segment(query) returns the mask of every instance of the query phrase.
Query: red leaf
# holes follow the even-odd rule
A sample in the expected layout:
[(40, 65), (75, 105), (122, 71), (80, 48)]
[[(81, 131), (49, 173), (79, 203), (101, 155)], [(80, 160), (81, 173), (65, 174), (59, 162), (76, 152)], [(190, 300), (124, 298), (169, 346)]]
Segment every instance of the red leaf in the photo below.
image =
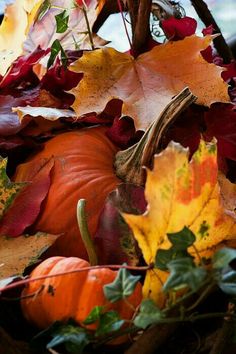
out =
[(0, 235), (4, 235), (14, 237), (21, 235), (26, 228), (34, 223), (40, 211), (41, 204), (47, 195), (50, 185), (50, 174), (52, 169), (54, 165), (54, 161), (55, 160), (51, 159), (46, 161), (42, 161), (42, 165), (40, 166), (32, 164), (31, 173), (31, 177), (32, 183), (29, 183), (16, 198), (14, 202), (3, 217), (0, 222)]
[(16, 60), (14, 61), (12, 65), (8, 71), (2, 79), (0, 83), (0, 88), (4, 88), (9, 86), (13, 86), (16, 87), (21, 81), (30, 82), (34, 81), (33, 82), (37, 81), (37, 78), (32, 69), (35, 64), (46, 54), (45, 50), (37, 49), (32, 53), (30, 54), (25, 56), (21, 56)]
[(194, 19), (188, 16), (178, 19), (174, 17), (171, 17), (165, 20), (161, 21), (161, 26), (165, 34), (168, 39), (174, 41), (183, 39), (187, 36), (192, 36), (190, 35), (196, 34), (195, 33), (197, 26), (197, 21)]

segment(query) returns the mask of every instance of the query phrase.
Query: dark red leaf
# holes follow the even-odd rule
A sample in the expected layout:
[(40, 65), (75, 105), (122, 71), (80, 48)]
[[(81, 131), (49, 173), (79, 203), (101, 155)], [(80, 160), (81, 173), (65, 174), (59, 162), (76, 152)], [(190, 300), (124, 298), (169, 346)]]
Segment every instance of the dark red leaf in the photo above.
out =
[(69, 70), (60, 64), (60, 60), (58, 59), (57, 58), (55, 65), (47, 71), (47, 72), (44, 76), (41, 81), (41, 88), (51, 92), (51, 93), (55, 95), (63, 98), (63, 95), (65, 95), (64, 91), (68, 91), (72, 89), (73, 87), (77, 86), (79, 82), (82, 78), (84, 74), (73, 72)]
[(211, 107), (205, 114), (205, 120), (207, 129), (204, 135), (207, 140), (211, 140), (214, 136), (217, 139), (218, 153), (221, 163), (226, 158), (236, 160), (236, 107), (230, 104), (216, 103), (211, 106)]
[(121, 264), (125, 262), (129, 264), (137, 264), (139, 260), (140, 255), (136, 241), (135, 241), (131, 230), (125, 222), (118, 210), (134, 214), (142, 214), (146, 209), (146, 203), (144, 195), (144, 188), (129, 184), (122, 184), (108, 196), (103, 210), (100, 217), (96, 234), (94, 240), (98, 255), (99, 263), (102, 264)]
[(236, 61), (234, 60), (229, 64), (224, 64), (222, 58), (218, 56), (217, 55), (214, 59), (214, 64), (224, 67), (226, 70), (222, 72), (222, 74), (221, 75), (224, 80), (224, 81), (228, 82), (232, 79), (236, 79)]
[(171, 125), (164, 136), (163, 143), (163, 147), (168, 145), (171, 140), (178, 142), (183, 146), (189, 148), (190, 152), (190, 157), (198, 148), (199, 144), (201, 135), (201, 131), (204, 129), (203, 124), (203, 117), (204, 111), (202, 107), (197, 105), (193, 105), (184, 112), (181, 115), (174, 124)]
[(2, 151), (6, 151), (14, 149), (20, 146), (24, 145), (24, 140), (22, 138), (15, 136), (10, 136), (10, 137), (3, 138), (5, 137), (0, 137), (0, 154)]
[(16, 198), (13, 203), (9, 208), (7, 212), (3, 217), (0, 222), (0, 235), (4, 235), (12, 237), (16, 237), (23, 234), (24, 230), (29, 226), (33, 224), (37, 217), (40, 211), (41, 204), (47, 195), (50, 185), (51, 181), (50, 174), (52, 169), (54, 165), (54, 158), (46, 161), (42, 161), (42, 163), (40, 166), (33, 163), (32, 164), (30, 180), (32, 180), (22, 191)]
[(112, 127), (107, 130), (106, 134), (113, 143), (117, 145), (120, 149), (124, 149), (128, 147), (133, 142), (135, 134), (135, 130), (134, 123), (133, 119), (129, 117), (121, 117), (123, 118), (116, 117), (113, 122)]

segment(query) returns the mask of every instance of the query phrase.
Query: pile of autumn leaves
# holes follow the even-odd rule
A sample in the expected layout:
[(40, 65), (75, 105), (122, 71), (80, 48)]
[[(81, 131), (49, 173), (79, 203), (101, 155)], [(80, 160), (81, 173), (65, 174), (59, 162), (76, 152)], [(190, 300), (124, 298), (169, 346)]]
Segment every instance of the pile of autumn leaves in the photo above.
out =
[[(41, 18), (31, 27), (42, 1), (25, 2), (24, 9), (18, 0), (13, 7), (6, 10), (11, 21), (15, 21), (16, 11), (20, 10), (23, 21), (17, 35), (13, 30), (9, 31), (9, 23), (4, 22), (0, 30), (0, 51), (5, 52), (14, 48), (15, 62), (10, 58), (7, 66), (1, 66), (2, 76), (0, 83), (0, 144), (1, 154), (9, 158), (8, 170), (11, 175), (17, 166), (40, 142), (68, 129), (81, 128), (81, 123), (86, 125), (99, 124), (108, 125), (108, 137), (122, 150), (138, 140), (140, 131), (145, 131), (160, 114), (171, 99), (187, 86), (197, 97), (197, 104), (188, 108), (170, 128), (165, 137), (164, 145), (168, 147), (155, 157), (153, 170), (146, 173), (145, 197), (149, 207), (143, 215), (121, 214), (132, 230), (147, 265), (154, 263), (158, 249), (168, 249), (171, 245), (167, 235), (182, 230), (186, 225), (196, 236), (195, 246), (202, 257), (209, 257), (223, 244), (234, 245), (236, 228), (234, 212), (235, 206), (235, 185), (226, 180), (224, 175), (231, 172), (229, 161), (236, 161), (236, 124), (235, 95), (236, 64), (223, 65), (219, 57), (213, 55), (211, 46), (212, 40), (209, 28), (201, 38), (195, 35), (196, 21), (186, 17), (179, 19), (171, 18), (162, 22), (162, 27), (169, 41), (164, 44), (151, 42), (152, 49), (135, 58), (128, 53), (121, 53), (109, 47), (85, 51), (74, 51), (70, 41), (71, 34), (67, 28), (65, 48), (67, 67), (63, 66), (60, 59), (61, 49), (51, 68), (45, 68), (45, 60), (50, 54), (50, 45), (45, 38), (52, 38), (43, 25), (49, 22), (55, 32), (55, 9), (47, 9)], [(1, 160), (1, 188), (2, 192), (0, 231), (4, 236), (10, 213), (14, 215), (14, 230), (10, 236), (19, 236), (15, 242), (25, 242), (25, 259), (17, 268), (18, 273), (22, 273), (32, 257), (38, 255), (39, 251), (53, 242), (53, 236), (48, 235), (39, 246), (33, 240), (27, 247), (25, 240), (20, 239), (29, 225), (33, 224), (40, 210), (39, 206), (50, 188), (49, 171), (44, 178), (44, 184), (40, 195), (30, 194), (33, 186), (27, 186), (15, 207), (14, 199), (22, 186), (10, 183), (6, 174), (6, 160)], [(147, 270), (143, 289), (144, 298), (151, 294), (156, 303), (162, 304), (161, 287), (169, 274), (161, 270)], [(15, 274), (16, 264), (10, 260), (7, 242), (4, 238), (1, 253), (6, 261), (1, 273), (2, 279)], [(20, 56), (23, 47), (15, 46), (21, 32), (25, 35), (27, 27), (31, 28), (23, 42), (24, 51), (33, 44), (33, 52)], [(95, 19), (96, 0), (86, 1), (88, 13)], [(82, 11), (79, 7), (73, 16), (82, 16)], [(183, 147), (189, 147), (192, 158), (189, 163), (189, 151)], [(218, 175), (218, 165), (224, 174)], [(39, 39), (39, 28), (44, 29)], [(3, 39), (9, 48), (3, 48)], [(169, 143), (171, 139), (182, 144)], [(222, 64), (217, 67), (214, 62)], [(30, 212), (25, 211), (24, 204)], [(34, 253), (31, 247), (35, 245)]]

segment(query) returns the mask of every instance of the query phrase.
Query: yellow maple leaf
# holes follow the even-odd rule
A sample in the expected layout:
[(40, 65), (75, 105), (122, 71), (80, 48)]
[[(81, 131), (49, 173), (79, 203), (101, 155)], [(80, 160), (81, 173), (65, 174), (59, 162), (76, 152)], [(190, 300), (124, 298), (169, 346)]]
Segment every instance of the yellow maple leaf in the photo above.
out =
[(71, 92), (76, 97), (72, 107), (79, 116), (92, 111), (101, 112), (112, 98), (118, 98), (123, 100), (122, 114), (131, 116), (134, 120), (137, 129), (146, 129), (162, 111), (171, 99), (175, 95), (187, 86), (198, 99), (197, 103), (208, 106), (215, 101), (230, 102), (227, 90), (227, 84), (221, 79), (221, 73), (224, 69), (205, 61), (199, 53), (211, 44), (211, 35), (201, 38), (194, 35), (179, 41), (166, 43), (155, 47), (150, 51), (141, 55), (136, 59), (125, 53), (121, 53), (111, 48), (106, 48), (86, 53), (70, 66), (70, 70), (83, 73), (85, 75), (76, 88), (72, 88)]
[(26, 39), (26, 35), (30, 27), (33, 22), (37, 12), (39, 8), (43, 2), (43, 0), (15, 0), (14, 4), (7, 5), (3, 21), (0, 27), (0, 74), (4, 75), (9, 67), (16, 58), (22, 54), (23, 43)]
[[(236, 220), (231, 216), (226, 214), (224, 206), (221, 199), (220, 189), (217, 180), (218, 171), (216, 157), (216, 147), (215, 143), (206, 143), (202, 141), (197, 152), (193, 156), (191, 162), (188, 161), (188, 150), (173, 142), (161, 153), (155, 156), (155, 162), (153, 171), (147, 170), (147, 180), (145, 190), (145, 195), (148, 202), (147, 211), (142, 215), (137, 215), (123, 214), (124, 218), (133, 231), (135, 237), (143, 253), (144, 258), (147, 264), (153, 263), (158, 249), (169, 249), (171, 245), (166, 233), (175, 233), (181, 230), (186, 226), (195, 234), (196, 240), (194, 245), (201, 256), (208, 256), (212, 254), (215, 247), (223, 241), (235, 238), (236, 234)], [(161, 305), (164, 299), (163, 295), (161, 291), (162, 286), (162, 282), (166, 280), (168, 273), (157, 269), (148, 270), (144, 286), (144, 296), (152, 298)], [(196, 256), (193, 246), (189, 251)]]

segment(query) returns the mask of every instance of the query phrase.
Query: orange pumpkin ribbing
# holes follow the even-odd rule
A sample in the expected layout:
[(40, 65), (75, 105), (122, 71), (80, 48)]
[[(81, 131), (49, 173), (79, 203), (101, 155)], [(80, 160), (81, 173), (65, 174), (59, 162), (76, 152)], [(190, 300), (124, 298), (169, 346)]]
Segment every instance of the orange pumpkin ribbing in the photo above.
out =
[[(132, 318), (134, 311), (125, 301), (121, 300), (115, 303), (110, 303), (105, 297), (103, 291), (104, 285), (111, 283), (116, 278), (117, 272), (110, 269), (93, 269), (71, 274), (49, 278), (39, 281), (31, 282), (22, 292), (23, 297), (34, 293), (34, 296), (22, 298), (21, 303), (23, 313), (26, 318), (40, 328), (45, 328), (57, 321), (66, 321), (71, 317), (78, 323), (82, 324), (91, 311), (96, 306), (105, 306), (105, 310), (114, 310), (118, 312), (122, 318), (128, 320)], [(35, 268), (31, 274), (32, 279), (43, 275), (50, 275), (88, 267), (89, 263), (81, 259), (74, 257), (52, 257), (47, 259)], [(128, 302), (133, 305), (134, 309), (140, 304), (142, 297), (142, 288), (141, 283), (138, 283), (132, 295), (127, 298)], [(97, 323), (87, 326), (91, 329), (96, 329)]]
[(87, 258), (87, 253), (83, 244), (79, 231), (76, 216), (76, 208), (78, 200), (82, 198), (87, 200), (87, 208), (86, 206), (88, 226), (92, 237), (96, 231), (98, 220), (106, 198), (109, 193), (121, 182), (116, 176), (113, 167), (114, 160), (117, 149), (108, 138), (105, 134), (106, 128), (102, 127), (93, 127), (65, 133), (59, 135), (46, 142), (43, 150), (35, 154), (25, 163), (18, 166), (14, 179), (16, 182), (32, 180), (32, 175), (43, 162), (53, 157), (55, 163), (51, 177), (51, 185), (47, 197), (41, 207), (41, 212), (34, 226), (34, 231), (38, 230), (54, 234), (63, 234), (55, 243), (50, 250), (50, 255), (71, 256), (77, 256), (83, 258)]

